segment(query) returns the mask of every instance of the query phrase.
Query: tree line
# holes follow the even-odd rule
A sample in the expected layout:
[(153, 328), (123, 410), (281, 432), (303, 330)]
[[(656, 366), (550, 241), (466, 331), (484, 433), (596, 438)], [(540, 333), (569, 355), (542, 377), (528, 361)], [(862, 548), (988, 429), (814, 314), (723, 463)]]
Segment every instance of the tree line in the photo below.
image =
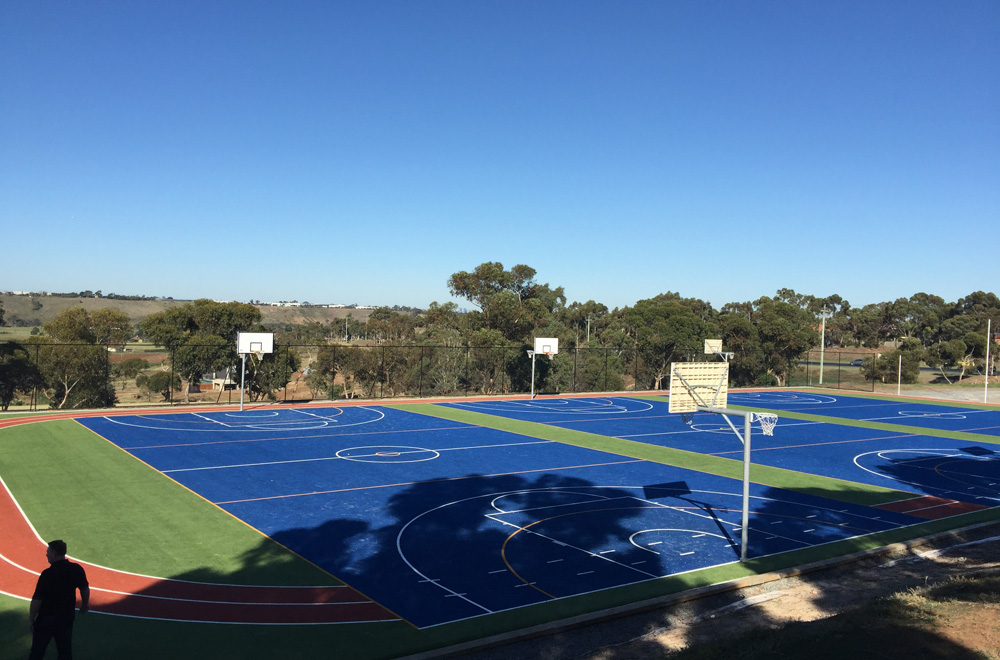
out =
[[(256, 363), (247, 387), (252, 397), (266, 398), (285, 385), (291, 374), (303, 367), (315, 396), (372, 396), (376, 387), (389, 394), (434, 393), (524, 391), (531, 370), (526, 352), (535, 337), (558, 337), (561, 351), (571, 356), (540, 365), (541, 379), (558, 392), (570, 387), (663, 389), (671, 362), (700, 359), (704, 339), (722, 339), (725, 352), (731, 352), (730, 382), (732, 386), (784, 386), (798, 362), (823, 341), (825, 348), (885, 349), (865, 361), (862, 371), (869, 380), (886, 379), (902, 363), (902, 381), (915, 382), (921, 362), (939, 370), (946, 379), (950, 369), (994, 371), (998, 351), (992, 350), (987, 364), (987, 324), (1000, 334), (1000, 298), (979, 290), (954, 302), (926, 293), (856, 308), (837, 294), (821, 297), (784, 289), (752, 301), (727, 303), (717, 310), (708, 302), (669, 291), (615, 310), (595, 301), (568, 303), (563, 289), (538, 282), (536, 269), (520, 264), (508, 269), (498, 262), (486, 262), (469, 271), (454, 272), (447, 280), (449, 292), (474, 308), (466, 313), (454, 303), (432, 303), (424, 310), (377, 308), (366, 318), (266, 328), (255, 305), (198, 300), (147, 317), (135, 328), (125, 314), (108, 308), (89, 312), (73, 307), (42, 327), (45, 334), (18, 344), (9, 341), (0, 353), (0, 402), (5, 406), (24, 387), (43, 387), (53, 407), (113, 406), (110, 368), (100, 366), (100, 354), (77, 350), (79, 357), (68, 359), (65, 347), (122, 345), (133, 333), (170, 350), (170, 374), (154, 378), (142, 369), (138, 375), (154, 391), (187, 390), (203, 373), (236, 368), (235, 335), (241, 331), (274, 331), (281, 351)], [(46, 359), (29, 359), (32, 344), (36, 355), (46, 354)], [(117, 377), (130, 377), (116, 364)]]

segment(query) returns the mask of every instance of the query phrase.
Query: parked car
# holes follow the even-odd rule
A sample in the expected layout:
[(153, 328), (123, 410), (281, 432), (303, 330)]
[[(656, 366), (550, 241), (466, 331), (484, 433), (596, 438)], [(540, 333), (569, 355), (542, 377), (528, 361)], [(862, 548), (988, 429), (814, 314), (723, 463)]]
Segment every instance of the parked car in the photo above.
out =
[(850, 362), (850, 366), (860, 367), (863, 366), (863, 359), (856, 359)]

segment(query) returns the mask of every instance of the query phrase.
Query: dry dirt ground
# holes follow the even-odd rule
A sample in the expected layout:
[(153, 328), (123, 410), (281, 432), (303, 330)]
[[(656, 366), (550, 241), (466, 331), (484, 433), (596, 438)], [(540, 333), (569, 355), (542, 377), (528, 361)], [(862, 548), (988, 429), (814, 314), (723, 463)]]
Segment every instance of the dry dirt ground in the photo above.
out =
[[(1000, 576), (1000, 522), (962, 530), (907, 546), (893, 545), (882, 553), (834, 567), (778, 579), (716, 595), (669, 605), (619, 618), (476, 651), (459, 652), (456, 656), (468, 660), (505, 660), (512, 657), (527, 660), (652, 660), (689, 646), (762, 628), (776, 628), (793, 621), (812, 621), (845, 612), (861, 604), (912, 588), (943, 583), (954, 577), (967, 576), (985, 577)], [(997, 651), (1000, 647), (1000, 623), (965, 617), (960, 610), (944, 624), (942, 632), (972, 651)]]

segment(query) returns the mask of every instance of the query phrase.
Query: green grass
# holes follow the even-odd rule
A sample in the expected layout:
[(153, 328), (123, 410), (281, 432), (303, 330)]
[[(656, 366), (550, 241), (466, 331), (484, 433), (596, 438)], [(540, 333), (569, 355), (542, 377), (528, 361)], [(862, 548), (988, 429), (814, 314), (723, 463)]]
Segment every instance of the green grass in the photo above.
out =
[(0, 326), (0, 341), (21, 341), (31, 336), (32, 332), (36, 328), (30, 327)]
[(228, 581), (245, 584), (336, 584), (329, 575), (298, 558), (255, 530), (71, 420), (57, 420), (5, 429), (0, 437), (0, 473), (42, 538), (66, 538), (75, 557), (125, 570), (199, 581), (215, 581), (223, 575)]

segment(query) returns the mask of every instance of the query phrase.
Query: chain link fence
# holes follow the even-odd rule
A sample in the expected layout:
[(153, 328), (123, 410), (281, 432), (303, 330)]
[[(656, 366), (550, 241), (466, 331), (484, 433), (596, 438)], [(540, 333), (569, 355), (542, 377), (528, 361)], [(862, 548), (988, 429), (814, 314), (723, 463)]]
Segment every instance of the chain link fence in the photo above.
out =
[[(467, 346), (376, 346), (276, 344), (274, 353), (259, 361), (247, 359), (246, 366), (230, 345), (208, 344), (142, 348), (39, 342), (0, 342), (4, 350), (0, 373), (22, 378), (7, 403), (15, 409), (71, 409), (183, 404), (229, 404), (240, 401), (241, 388), (248, 400), (299, 401), (336, 399), (506, 395), (531, 391), (531, 360), (524, 346), (471, 347)], [(641, 346), (629, 348), (571, 348), (550, 357), (535, 357), (535, 393), (540, 394), (643, 391), (669, 388), (669, 363), (715, 359), (705, 355), (701, 347), (675, 347), (669, 350)]]
[[(789, 386), (807, 386), (870, 392), (875, 391), (877, 379), (866, 378), (865, 359), (871, 360), (874, 355), (870, 352), (826, 350), (822, 356), (817, 349), (811, 352), (796, 364), (790, 373), (788, 381)], [(897, 374), (893, 374), (892, 383), (895, 384)]]
[[(240, 401), (241, 392), (251, 402), (485, 396), (529, 393), (532, 379), (532, 361), (525, 346), (472, 347), (468, 346), (275, 344), (275, 353), (244, 363), (229, 344), (189, 344), (173, 347), (147, 347), (140, 349), (81, 344), (0, 342), (0, 388), (8, 388), (7, 404), (16, 409), (62, 408), (67, 409), (186, 404), (229, 404)], [(542, 394), (668, 390), (670, 363), (719, 359), (705, 354), (702, 347), (570, 348), (550, 357), (535, 355), (535, 393)], [(872, 352), (826, 350), (822, 356), (816, 348), (794, 364), (785, 384), (794, 387), (816, 387), (873, 392), (896, 387), (898, 374), (891, 365), (872, 377)], [(10, 391), (12, 378), (21, 384)]]

